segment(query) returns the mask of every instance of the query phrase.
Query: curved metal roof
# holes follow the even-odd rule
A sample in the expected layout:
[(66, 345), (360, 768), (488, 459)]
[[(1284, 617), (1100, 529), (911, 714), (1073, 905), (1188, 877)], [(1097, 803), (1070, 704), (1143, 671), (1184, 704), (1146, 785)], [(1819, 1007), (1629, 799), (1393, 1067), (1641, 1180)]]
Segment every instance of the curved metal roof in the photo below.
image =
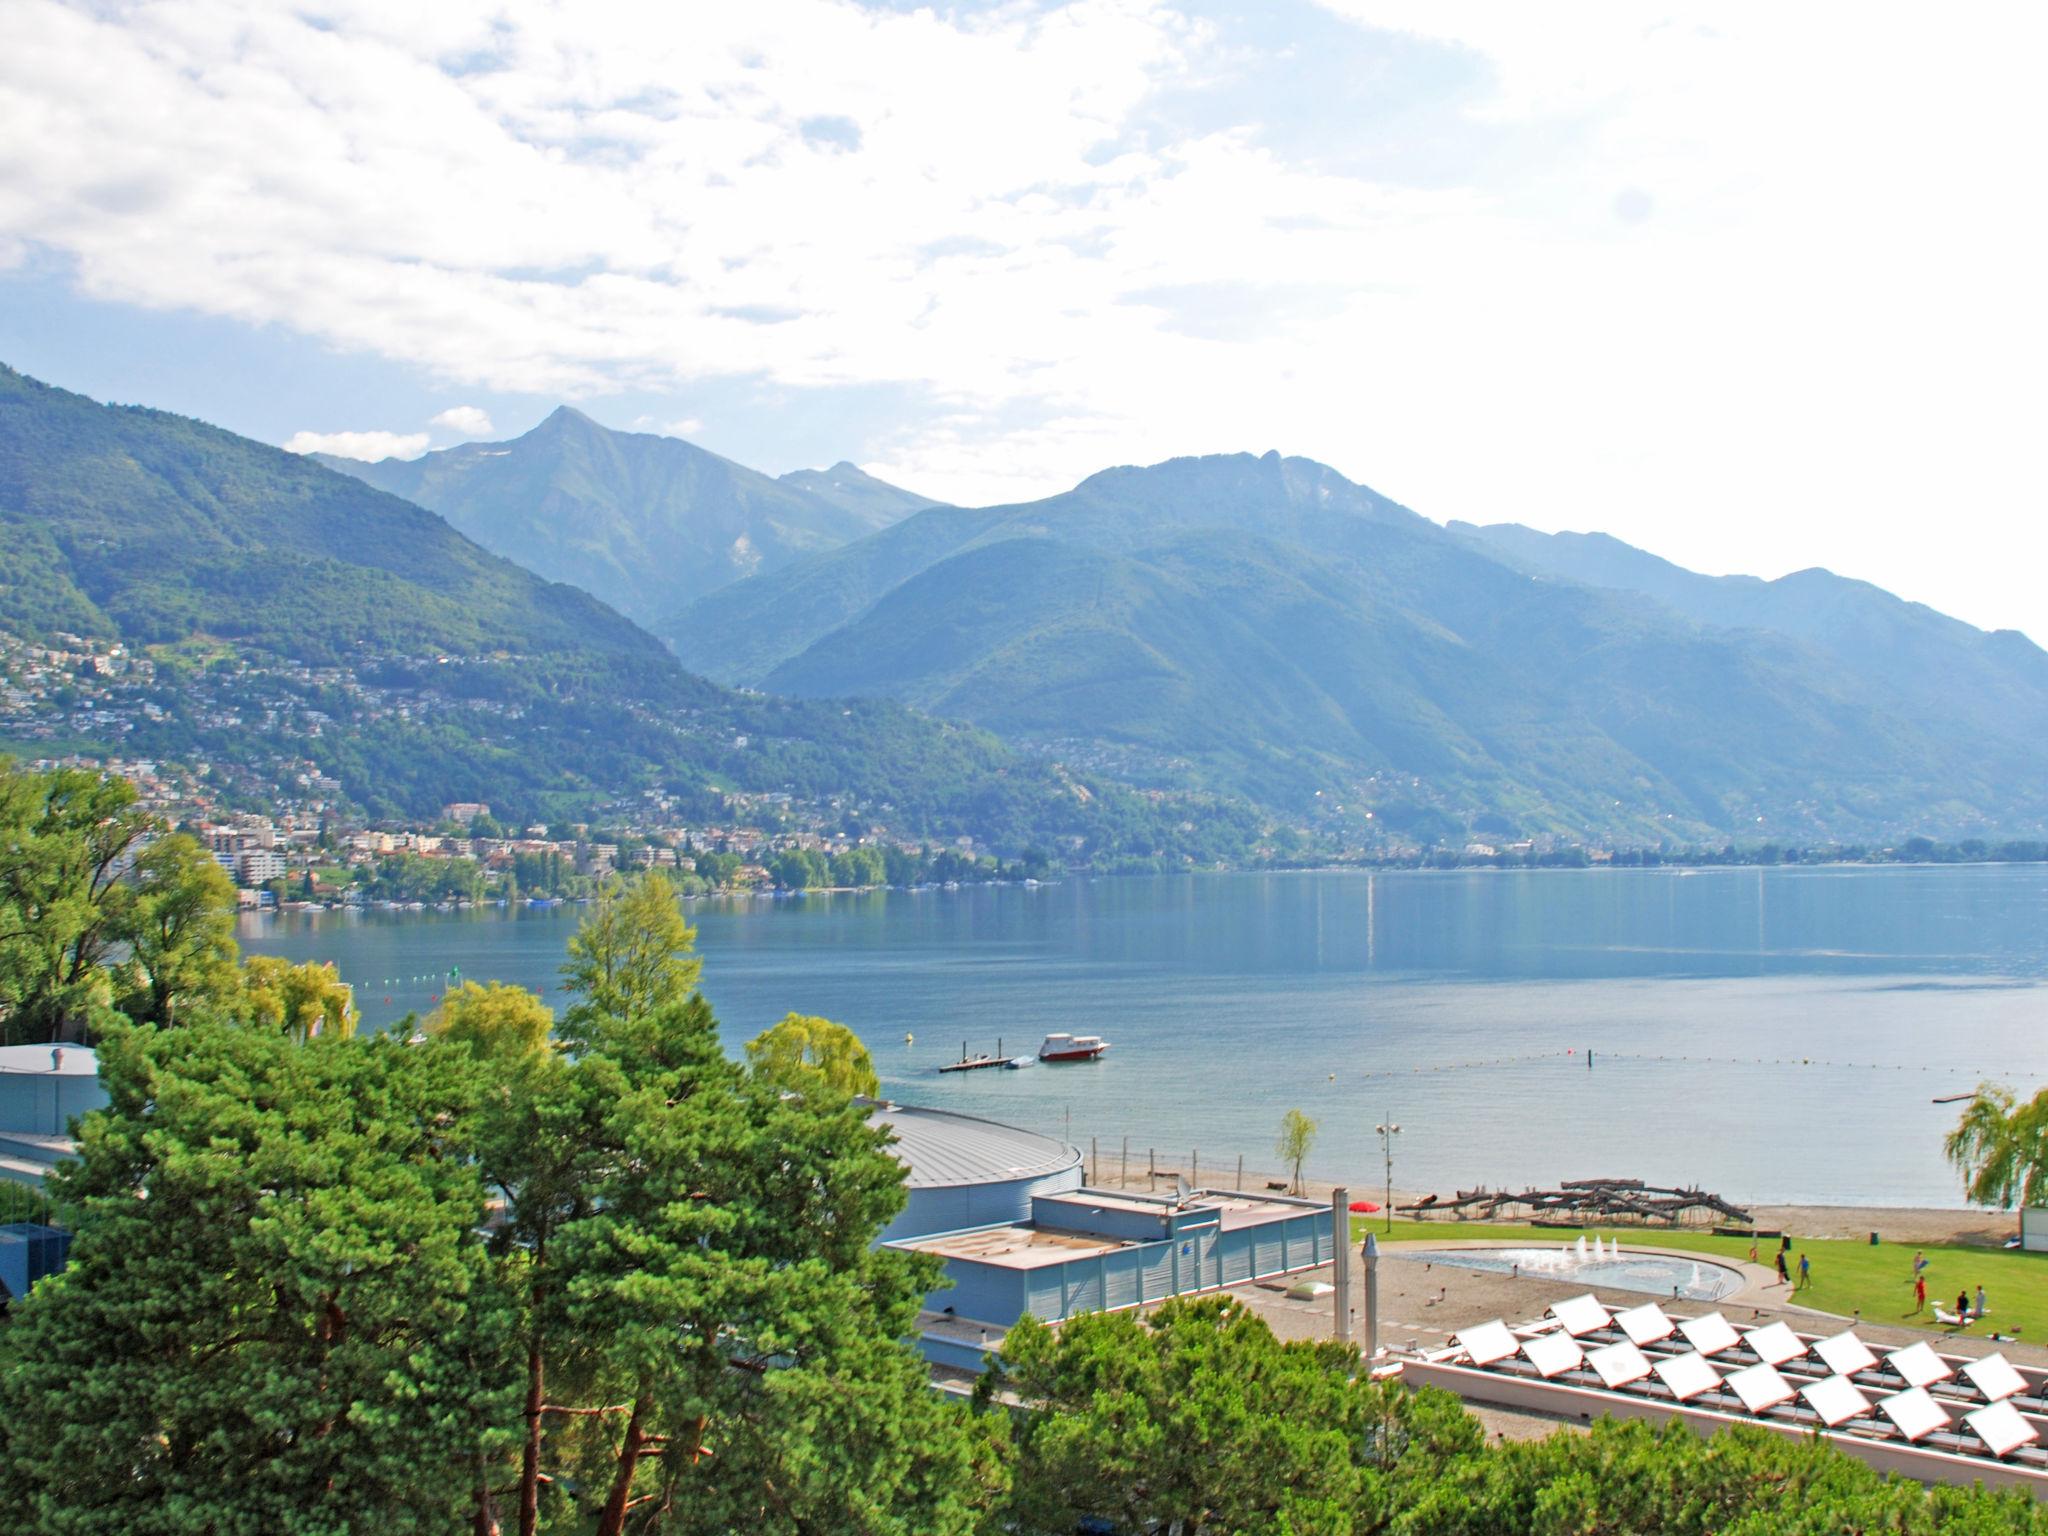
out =
[(889, 1126), (898, 1138), (889, 1150), (909, 1167), (908, 1186), (918, 1188), (997, 1183), (1042, 1176), (1079, 1166), (1082, 1154), (1058, 1140), (1013, 1127), (953, 1112), (890, 1103), (876, 1106), (869, 1123)]

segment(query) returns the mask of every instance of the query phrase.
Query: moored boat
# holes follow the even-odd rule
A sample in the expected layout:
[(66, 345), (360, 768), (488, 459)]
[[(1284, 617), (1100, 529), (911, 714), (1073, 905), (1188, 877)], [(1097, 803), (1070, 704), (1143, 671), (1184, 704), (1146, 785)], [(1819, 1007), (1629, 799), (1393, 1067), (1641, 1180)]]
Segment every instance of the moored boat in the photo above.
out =
[(1098, 1059), (1110, 1044), (1097, 1035), (1076, 1035), (1060, 1032), (1047, 1035), (1039, 1048), (1038, 1059), (1047, 1062), (1083, 1061)]

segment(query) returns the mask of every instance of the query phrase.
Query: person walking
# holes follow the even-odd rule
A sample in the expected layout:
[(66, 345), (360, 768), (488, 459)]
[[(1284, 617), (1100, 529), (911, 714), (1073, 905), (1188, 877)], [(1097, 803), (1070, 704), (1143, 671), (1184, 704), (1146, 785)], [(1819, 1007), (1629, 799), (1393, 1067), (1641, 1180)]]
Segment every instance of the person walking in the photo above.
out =
[(1958, 1326), (1967, 1326), (1971, 1320), (1969, 1304), (1969, 1296), (1967, 1291), (1959, 1291), (1957, 1301), (1956, 1312)]
[(1776, 1268), (1779, 1284), (1790, 1284), (1790, 1279), (1786, 1257), (1786, 1250), (1781, 1247), (1775, 1255)]
[(1913, 1277), (1917, 1280), (1923, 1276), (1929, 1262), (1926, 1258), (1923, 1251), (1915, 1251), (1912, 1267)]
[(1914, 1314), (1924, 1311), (1927, 1305), (1927, 1286), (1924, 1273), (1916, 1273), (1914, 1280), (1915, 1305), (1913, 1309)]
[(1748, 1262), (1753, 1265), (1760, 1263), (1757, 1240), (1753, 1236), (1748, 1251)]
[(1802, 1251), (1799, 1261), (1799, 1280), (1796, 1289), (1801, 1290), (1809, 1288), (1811, 1283), (1810, 1270), (1810, 1257)]

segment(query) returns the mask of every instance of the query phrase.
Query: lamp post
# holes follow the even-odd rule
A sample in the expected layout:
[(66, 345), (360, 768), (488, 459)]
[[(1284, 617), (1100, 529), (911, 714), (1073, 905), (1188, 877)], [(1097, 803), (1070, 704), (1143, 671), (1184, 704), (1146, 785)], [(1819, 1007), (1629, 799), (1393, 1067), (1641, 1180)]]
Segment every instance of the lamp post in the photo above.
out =
[(1393, 1138), (1400, 1133), (1401, 1127), (1392, 1121), (1390, 1112), (1388, 1118), (1374, 1128), (1381, 1140), (1385, 1170), (1385, 1202), (1384, 1207), (1386, 1230), (1391, 1233), (1392, 1217), (1391, 1176)]

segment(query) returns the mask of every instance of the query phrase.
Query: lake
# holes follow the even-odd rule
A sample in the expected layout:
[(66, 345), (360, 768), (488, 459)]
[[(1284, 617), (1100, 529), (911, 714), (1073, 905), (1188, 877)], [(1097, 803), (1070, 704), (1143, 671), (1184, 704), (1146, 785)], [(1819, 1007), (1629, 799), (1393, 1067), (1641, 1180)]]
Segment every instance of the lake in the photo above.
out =
[[(2031, 1093), (2048, 1079), (2048, 870), (2036, 865), (1745, 870), (1338, 872), (1074, 880), (1051, 885), (692, 902), (706, 990), (732, 1049), (789, 1011), (824, 1014), (853, 1027), (870, 1045), (887, 1094), (1097, 1143), (1108, 1167), (1129, 1138), (1134, 1168), (1156, 1147), (1161, 1167), (1270, 1168), (1280, 1116), (1298, 1105), (1322, 1126), (1309, 1171), (1375, 1190), (1385, 1178), (1375, 1125), (1393, 1117), (1395, 1187), (1422, 1191), (1608, 1176), (1697, 1184), (1739, 1201), (1959, 1206), (1959, 1185), (1939, 1149), (1961, 1106), (1930, 1103), (1991, 1077)], [(581, 913), (574, 908), (463, 913), (290, 914), (243, 919), (246, 949), (337, 962), (372, 1027), (430, 1007), (449, 970), (546, 989), (560, 1007), (558, 964)], [(939, 1075), (936, 1068), (970, 1050), (1028, 1054), (1052, 1030), (1103, 1034), (1114, 1046), (1100, 1063)]]

